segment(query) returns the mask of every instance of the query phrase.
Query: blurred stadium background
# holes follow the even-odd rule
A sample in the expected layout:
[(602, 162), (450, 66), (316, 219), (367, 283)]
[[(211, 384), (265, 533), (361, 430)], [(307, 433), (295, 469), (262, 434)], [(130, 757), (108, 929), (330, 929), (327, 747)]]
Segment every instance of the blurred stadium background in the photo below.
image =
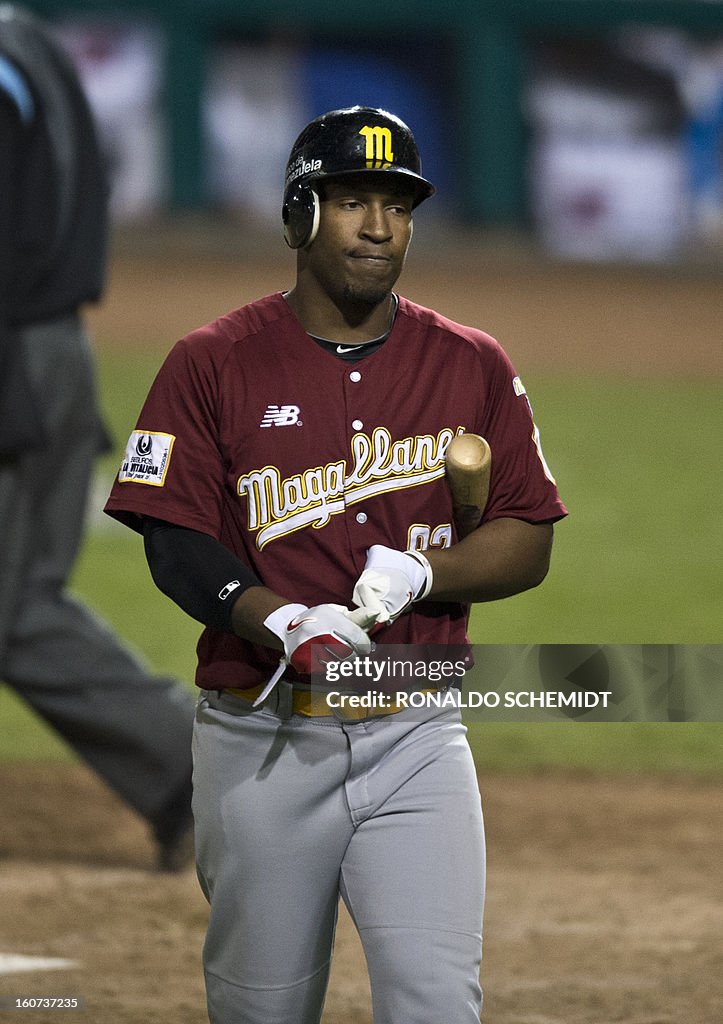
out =
[(440, 186), (436, 216), (465, 224), (532, 228), (549, 252), (580, 258), (666, 259), (720, 250), (723, 215), (720, 166), (723, 117), (723, 14), (720, 3), (698, 0), (461, 0), (449, 6), (436, 0), (349, 0), (342, 5), (316, 0), (299, 5), (289, 0), (176, 0), (109, 2), (102, 0), (33, 0), (27, 5), (52, 19), (78, 64), (104, 134), (114, 177), (114, 211), (119, 221), (136, 221), (162, 209), (233, 209), (252, 222), (275, 223), (284, 161), (300, 125), (326, 110), (360, 101), (394, 109), (414, 127), (424, 157), (426, 174)]

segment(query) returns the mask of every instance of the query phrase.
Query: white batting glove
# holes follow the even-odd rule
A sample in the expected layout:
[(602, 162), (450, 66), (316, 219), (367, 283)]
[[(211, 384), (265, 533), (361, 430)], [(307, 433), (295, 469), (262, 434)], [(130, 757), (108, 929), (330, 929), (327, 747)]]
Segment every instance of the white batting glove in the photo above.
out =
[(433, 580), (432, 570), (426, 557), (419, 551), (401, 551), (380, 545), (373, 545), (369, 550), (365, 567), (354, 588), (353, 599), (355, 603), (370, 614), (374, 614), (376, 623), (381, 625), (392, 622), (410, 608), (413, 603), (424, 599), (431, 589)]
[(312, 646), (322, 647), (333, 660), (343, 661), (355, 655), (368, 655), (372, 649), (372, 644), (366, 632), (348, 617), (348, 609), (343, 606), (329, 603), (311, 607), (290, 603), (279, 608), (265, 619), (264, 625), (280, 638), (284, 647), (284, 661), (301, 674), (309, 675), (314, 668), (319, 668), (319, 659), (313, 657)]

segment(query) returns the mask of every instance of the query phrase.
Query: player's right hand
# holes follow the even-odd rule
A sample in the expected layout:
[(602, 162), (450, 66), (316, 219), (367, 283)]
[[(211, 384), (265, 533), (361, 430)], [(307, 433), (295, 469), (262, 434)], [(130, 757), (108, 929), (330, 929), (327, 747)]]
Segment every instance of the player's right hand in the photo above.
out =
[(372, 643), (367, 633), (348, 617), (348, 609), (343, 606), (329, 603), (312, 607), (290, 603), (279, 608), (265, 619), (264, 625), (282, 640), (286, 662), (301, 674), (308, 675), (315, 670), (319, 671), (327, 660), (342, 661), (357, 655), (365, 656), (371, 653)]

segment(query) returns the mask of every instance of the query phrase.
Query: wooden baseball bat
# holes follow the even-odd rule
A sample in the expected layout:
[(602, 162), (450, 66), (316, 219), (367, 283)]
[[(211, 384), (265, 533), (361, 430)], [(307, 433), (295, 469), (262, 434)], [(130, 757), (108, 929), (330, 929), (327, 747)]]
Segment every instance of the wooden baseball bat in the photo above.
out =
[[(453, 503), (453, 513), (459, 539), (466, 536), (478, 526), (486, 505), (489, 491), (492, 459), (490, 446), (486, 440), (479, 435), (471, 433), (464, 433), (453, 438), (446, 449), (446, 476)], [(362, 607), (347, 612), (348, 617), (362, 629), (367, 629), (373, 624), (374, 616)]]
[(490, 447), (486, 440), (478, 434), (464, 433), (453, 438), (446, 449), (446, 477), (452, 498), (454, 519), (459, 538), (465, 537), (479, 525), (487, 502), (490, 483), (492, 456)]

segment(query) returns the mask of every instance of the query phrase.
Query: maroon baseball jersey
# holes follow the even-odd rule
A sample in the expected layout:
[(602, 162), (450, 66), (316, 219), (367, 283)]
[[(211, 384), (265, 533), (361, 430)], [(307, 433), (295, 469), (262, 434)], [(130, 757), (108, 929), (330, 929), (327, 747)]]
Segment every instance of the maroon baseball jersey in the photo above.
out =
[[(450, 497), (444, 477), (444, 454), (450, 439), (463, 430), (483, 434), (493, 450), (493, 471), (485, 520), (508, 516), (534, 523), (555, 521), (567, 514), (544, 460), (524, 387), (497, 341), (482, 332), (460, 325), (401, 297), (390, 337), (376, 352), (352, 364), (326, 351), (307, 335), (280, 293), (231, 312), (182, 339), (169, 354), (148, 394), (105, 511), (138, 531), (145, 514), (209, 534), (235, 552), (269, 588), (294, 602), (351, 604), (352, 589), (364, 567), (368, 548), (376, 543), (399, 549), (445, 547), (456, 541)], [(264, 683), (278, 662), (278, 652), (207, 627), (199, 641), (196, 683), (203, 688), (249, 687)], [(377, 643), (462, 644), (466, 641), (467, 605), (423, 602), (374, 637)]]

